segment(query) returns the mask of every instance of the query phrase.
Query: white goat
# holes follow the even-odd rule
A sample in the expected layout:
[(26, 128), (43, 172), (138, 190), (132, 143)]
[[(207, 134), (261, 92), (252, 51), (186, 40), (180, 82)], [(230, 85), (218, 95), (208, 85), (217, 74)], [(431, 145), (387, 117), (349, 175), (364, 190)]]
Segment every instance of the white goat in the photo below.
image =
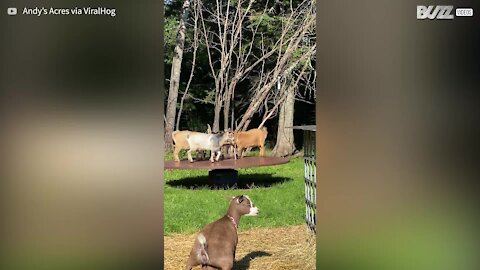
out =
[[(215, 134), (195, 133), (191, 133), (186, 135), (186, 139), (189, 145), (189, 149), (187, 153), (189, 161), (193, 163), (193, 159), (191, 153), (192, 151), (201, 150), (211, 150), (210, 162), (219, 161), (221, 154), (221, 147), (225, 145), (232, 144), (234, 143), (234, 136), (233, 132), (228, 131), (223, 133)], [(215, 159), (215, 153), (218, 154)]]

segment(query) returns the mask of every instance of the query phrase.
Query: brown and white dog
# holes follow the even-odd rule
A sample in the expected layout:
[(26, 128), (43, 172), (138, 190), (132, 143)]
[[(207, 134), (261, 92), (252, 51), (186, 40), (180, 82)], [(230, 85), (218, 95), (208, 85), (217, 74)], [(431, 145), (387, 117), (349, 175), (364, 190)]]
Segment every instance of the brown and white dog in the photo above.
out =
[(226, 215), (214, 222), (209, 224), (199, 233), (195, 239), (194, 244), (187, 262), (185, 269), (190, 270), (195, 266), (202, 265), (202, 269), (212, 269), (231, 270), (233, 266), (238, 239), (237, 232), (238, 226), (241, 216), (258, 216), (259, 210), (247, 195), (242, 195), (230, 198), (231, 202)]

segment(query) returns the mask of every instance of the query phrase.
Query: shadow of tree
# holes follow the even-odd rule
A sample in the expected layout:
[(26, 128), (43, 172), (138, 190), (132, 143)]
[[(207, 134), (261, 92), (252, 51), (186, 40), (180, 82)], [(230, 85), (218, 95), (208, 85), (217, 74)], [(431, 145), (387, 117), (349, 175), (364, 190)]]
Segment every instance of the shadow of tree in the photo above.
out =
[(233, 269), (234, 270), (245, 270), (249, 269), (250, 265), (250, 261), (258, 257), (271, 256), (272, 256), (272, 254), (262, 251), (253, 251), (255, 252), (251, 252), (243, 257), (241, 260), (235, 262)]
[(285, 182), (292, 181), (292, 178), (282, 177), (272, 177), (272, 174), (249, 174), (247, 175), (240, 175), (236, 184), (224, 185), (216, 185), (211, 183), (208, 176), (187, 177), (177, 180), (173, 180), (166, 183), (166, 185), (177, 188), (190, 189), (248, 189), (256, 187), (271, 187)]

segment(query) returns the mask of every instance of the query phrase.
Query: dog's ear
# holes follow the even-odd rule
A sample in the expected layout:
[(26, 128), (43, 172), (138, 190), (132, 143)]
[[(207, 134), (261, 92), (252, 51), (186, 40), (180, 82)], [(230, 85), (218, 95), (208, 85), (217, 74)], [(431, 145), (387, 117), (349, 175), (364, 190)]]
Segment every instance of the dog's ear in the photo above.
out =
[(231, 201), (236, 197), (234, 196), (226, 195), (224, 196), (226, 200)]
[(245, 199), (246, 198), (242, 195), (238, 197), (240, 198), (237, 199), (237, 201), (239, 204), (243, 202)]

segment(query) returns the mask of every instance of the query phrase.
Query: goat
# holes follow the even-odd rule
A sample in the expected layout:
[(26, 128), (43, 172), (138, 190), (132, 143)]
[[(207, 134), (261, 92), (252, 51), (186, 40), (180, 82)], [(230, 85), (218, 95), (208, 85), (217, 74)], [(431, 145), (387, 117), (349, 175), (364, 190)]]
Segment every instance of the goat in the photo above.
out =
[[(187, 152), (188, 158), (190, 162), (194, 162), (193, 161), (191, 154), (192, 151), (201, 150), (211, 150), (210, 162), (219, 161), (221, 154), (221, 147), (225, 145), (232, 144), (234, 143), (234, 133), (229, 131), (221, 133), (217, 134), (195, 133), (187, 133), (185, 136), (189, 149)], [(216, 159), (215, 157), (215, 153), (217, 153)]]
[(214, 222), (209, 224), (199, 233), (195, 239), (194, 244), (187, 262), (185, 270), (191, 270), (193, 266), (202, 265), (202, 269), (210, 269), (212, 268), (224, 270), (231, 270), (233, 266), (238, 240), (237, 229), (241, 216), (258, 216), (259, 210), (247, 195), (240, 195), (242, 196), (230, 197), (230, 204), (226, 215)]
[[(186, 130), (182, 131), (176, 131), (172, 132), (172, 137), (174, 145), (174, 150), (173, 154), (174, 156), (174, 160), (178, 162), (180, 161), (179, 156), (180, 151), (186, 149), (184, 150), (189, 149), (189, 145), (187, 140), (186, 139), (187, 134), (195, 133), (199, 134), (203, 134), (203, 133)], [(207, 124), (207, 133), (210, 134), (212, 133), (211, 128), (209, 124)], [(202, 159), (205, 158), (205, 152), (201, 151), (202, 155)]]
[(264, 157), (265, 145), (265, 140), (267, 136), (268, 132), (266, 127), (262, 127), (261, 129), (255, 128), (257, 129), (251, 129), (247, 131), (234, 133), (235, 142), (234, 151), (235, 160), (237, 157), (237, 151), (241, 159), (243, 155), (243, 150), (250, 147), (254, 147), (259, 146), (260, 150), (260, 157)]
[(184, 149), (189, 149), (189, 145), (187, 139), (186, 141), (186, 137), (188, 134), (192, 134), (196, 133), (201, 134), (203, 133), (185, 130), (183, 131), (175, 131), (172, 133), (172, 137), (174, 144), (174, 153), (173, 151), (174, 160), (178, 162), (180, 161), (179, 156), (180, 151)]

